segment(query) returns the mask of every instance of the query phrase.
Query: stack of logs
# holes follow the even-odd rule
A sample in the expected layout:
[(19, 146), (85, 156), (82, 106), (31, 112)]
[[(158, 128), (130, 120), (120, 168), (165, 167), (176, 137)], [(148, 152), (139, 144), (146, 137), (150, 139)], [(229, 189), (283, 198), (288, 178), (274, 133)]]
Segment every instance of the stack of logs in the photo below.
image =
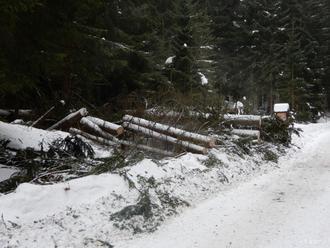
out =
[(256, 138), (259, 142), (260, 140), (260, 133), (262, 122), (262, 118), (261, 116), (253, 115), (236, 115), (228, 114), (223, 116), (224, 122), (223, 120), (223, 124), (227, 127), (230, 127), (230, 132), (237, 135), (244, 136), (250, 136)]
[(215, 147), (215, 141), (212, 137), (190, 132), (167, 125), (128, 115), (123, 116), (122, 125), (115, 124), (95, 117), (88, 116), (87, 110), (83, 108), (69, 115), (52, 126), (48, 130), (58, 129), (67, 130), (72, 134), (82, 136), (88, 139), (104, 145), (113, 146), (135, 147), (139, 149), (168, 156), (176, 155), (171, 151), (169, 151), (132, 141), (124, 140), (124, 132), (128, 131), (163, 142), (173, 145), (181, 150), (197, 153), (206, 154), (209, 148)]

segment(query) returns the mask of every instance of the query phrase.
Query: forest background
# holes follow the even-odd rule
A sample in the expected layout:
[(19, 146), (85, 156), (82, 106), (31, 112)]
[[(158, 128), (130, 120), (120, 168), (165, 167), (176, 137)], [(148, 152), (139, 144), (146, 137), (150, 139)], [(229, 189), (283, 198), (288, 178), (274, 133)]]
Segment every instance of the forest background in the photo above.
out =
[(67, 108), (77, 108), (85, 106), (104, 115), (110, 114), (115, 116), (127, 109), (160, 105), (168, 106), (173, 105), (188, 106), (192, 109), (203, 108), (207, 111), (211, 108), (223, 110), (226, 102), (244, 101), (246, 113), (270, 113), (274, 102), (288, 102), (300, 120), (311, 120), (314, 114), (329, 109), (330, 99), (330, 2), (326, 0), (182, 0), (44, 0), (0, 0), (0, 108), (14, 109), (23, 108), (36, 109), (41, 113), (61, 100), (65, 100)]

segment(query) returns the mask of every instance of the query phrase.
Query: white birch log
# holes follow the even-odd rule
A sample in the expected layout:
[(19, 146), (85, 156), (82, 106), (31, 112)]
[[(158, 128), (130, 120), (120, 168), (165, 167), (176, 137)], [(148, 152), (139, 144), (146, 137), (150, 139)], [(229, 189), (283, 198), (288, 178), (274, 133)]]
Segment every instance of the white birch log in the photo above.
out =
[(90, 121), (96, 124), (103, 129), (109, 132), (114, 132), (118, 135), (119, 135), (123, 134), (124, 130), (125, 129), (121, 126), (107, 121), (105, 121), (99, 118), (89, 116), (85, 117)]
[[(33, 110), (29, 109), (19, 109), (17, 113), (18, 116), (25, 117), (31, 116), (33, 114)], [(13, 109), (0, 109), (0, 116), (9, 116), (13, 114), (15, 114), (15, 110)]]
[(165, 132), (171, 135), (175, 135), (175, 136), (187, 139), (189, 139), (204, 143), (209, 147), (215, 147), (215, 141), (213, 138), (203, 135), (190, 132), (180, 129), (172, 127), (168, 125), (158, 123), (135, 117), (129, 115), (125, 115), (123, 118), (124, 121), (139, 125), (145, 127), (161, 132)]
[[(87, 116), (88, 114), (88, 112), (86, 108), (81, 108), (81, 109), (75, 112), (70, 114), (58, 122), (54, 124), (54, 125), (47, 129), (48, 131), (60, 128), (66, 125), (70, 125), (71, 124), (75, 122), (77, 122), (83, 117)], [(68, 127), (69, 128), (71, 126), (68, 126)]]
[(173, 156), (175, 155), (171, 152), (164, 150), (158, 149), (153, 147), (145, 146), (147, 145), (135, 144), (135, 143), (123, 140), (117, 140), (116, 142), (100, 137), (98, 137), (74, 128), (70, 128), (70, 133), (73, 134), (82, 136), (90, 140), (94, 141), (103, 145), (112, 146), (121, 145), (135, 147), (138, 149), (144, 150), (150, 152), (160, 154), (166, 156)]
[(260, 139), (260, 132), (259, 130), (255, 130), (239, 129), (235, 129), (231, 130), (231, 133), (242, 136), (249, 136), (256, 137), (259, 141)]
[(260, 128), (262, 123), (262, 119), (261, 116), (253, 115), (235, 115), (227, 114), (223, 116), (224, 119), (227, 124), (251, 126), (255, 127)]
[(186, 141), (182, 141), (175, 138), (152, 130), (138, 125), (127, 122), (123, 122), (123, 126), (131, 130), (136, 131), (149, 136), (160, 140), (169, 142), (183, 147), (187, 149), (188, 150), (204, 154), (205, 154), (209, 151), (206, 148)]
[(113, 146), (117, 145), (118, 144), (114, 142), (97, 136), (87, 133), (75, 128), (70, 128), (69, 131), (71, 134), (80, 135), (88, 139), (104, 145)]
[(84, 117), (80, 120), (80, 124), (81, 124), (86, 127), (90, 130), (92, 131), (99, 136), (100, 136), (106, 139), (114, 141), (118, 143), (118, 139), (112, 135), (104, 131), (96, 124), (88, 119), (89, 118)]

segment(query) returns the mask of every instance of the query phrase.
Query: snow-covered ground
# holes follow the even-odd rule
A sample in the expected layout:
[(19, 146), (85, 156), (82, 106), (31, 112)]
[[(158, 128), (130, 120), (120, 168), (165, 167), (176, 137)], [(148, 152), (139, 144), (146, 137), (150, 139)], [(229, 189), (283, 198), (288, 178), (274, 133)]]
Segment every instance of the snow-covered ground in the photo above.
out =
[(294, 247), (305, 248), (313, 247), (324, 248), (330, 247), (330, 208), (330, 123), (323, 124), (313, 124), (303, 127), (305, 132), (303, 138), (296, 142), (302, 147), (301, 151), (282, 158), (279, 163), (280, 169), (273, 171), (220, 193), (216, 197), (206, 201), (194, 208), (187, 210), (179, 217), (169, 221), (155, 233), (119, 243), (116, 247), (142, 247), (146, 248), (177, 247), (183, 248), (200, 247), (216, 248), (221, 247), (242, 248), (256, 248), (275, 247), (290, 248)]
[[(308, 191), (309, 186), (303, 182), (314, 182), (319, 177), (314, 190), (327, 193), (329, 189), (325, 179), (328, 171), (325, 166), (329, 159), (326, 151), (330, 136), (330, 123), (301, 126), (305, 131), (302, 138), (295, 138), (294, 142), (302, 150), (292, 147), (285, 156), (281, 158), (278, 165), (264, 161), (261, 153), (243, 157), (239, 154), (228, 154), (220, 148), (211, 151), (212, 156), (187, 154), (178, 158), (165, 159), (158, 161), (145, 159), (127, 168), (121, 169), (115, 173), (81, 178), (65, 183), (44, 186), (28, 184), (21, 184), (14, 193), (0, 196), (0, 214), (4, 217), (0, 218), (0, 247), (112, 247), (154, 247), (237, 247), (267, 247), (266, 239), (272, 241), (273, 232), (287, 222), (286, 213), (299, 225), (300, 221), (298, 213), (302, 216), (307, 214), (299, 206), (301, 199), (307, 212), (313, 205), (313, 200), (320, 201), (317, 218), (322, 214), (322, 197), (310, 198), (313, 194)], [(289, 236), (294, 226), (286, 226), (281, 234), (285, 236), (285, 231)], [(305, 226), (312, 224), (312, 219), (308, 219)], [(274, 247), (286, 247), (274, 242)], [(148, 234), (144, 232), (157, 230), (154, 234)], [(262, 239), (260, 245), (254, 239)]]

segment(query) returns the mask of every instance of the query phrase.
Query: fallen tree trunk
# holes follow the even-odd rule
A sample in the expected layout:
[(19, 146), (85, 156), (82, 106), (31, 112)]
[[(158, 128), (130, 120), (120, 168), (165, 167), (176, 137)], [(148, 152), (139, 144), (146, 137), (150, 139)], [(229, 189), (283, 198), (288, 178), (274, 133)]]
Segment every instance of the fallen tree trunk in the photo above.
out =
[(262, 120), (261, 116), (251, 115), (232, 115), (228, 114), (223, 116), (224, 122), (225, 124), (237, 126), (248, 126), (255, 127), (259, 129), (261, 128)]
[(185, 148), (188, 150), (193, 151), (199, 153), (205, 154), (209, 151), (204, 147), (185, 141), (182, 141), (175, 138), (152, 130), (138, 125), (127, 122), (123, 122), (123, 126), (131, 130), (139, 132), (151, 137), (155, 138), (160, 140), (169, 142)]
[(103, 129), (109, 132), (113, 132), (119, 135), (123, 134), (124, 130), (124, 128), (122, 126), (106, 121), (103, 120), (95, 117), (88, 116), (85, 118), (94, 123)]
[(118, 143), (96, 136), (80, 130), (75, 128), (70, 128), (69, 131), (71, 134), (80, 135), (88, 139), (99, 143), (104, 145), (113, 146), (118, 145)]
[(121, 140), (112, 141), (104, 138), (95, 136), (90, 134), (74, 128), (70, 128), (70, 133), (73, 134), (82, 136), (90, 140), (94, 141), (103, 145), (111, 146), (122, 145), (126, 146), (135, 147), (138, 149), (144, 150), (150, 152), (160, 154), (166, 156), (171, 156), (175, 155), (171, 152), (151, 147), (145, 145), (137, 144), (134, 143), (129, 141)]
[(106, 139), (111, 140), (117, 142), (118, 140), (117, 138), (110, 134), (104, 131), (96, 124), (88, 119), (89, 118), (84, 117), (80, 120), (80, 124), (81, 124), (86, 127), (93, 132), (98, 135)]
[(235, 129), (231, 130), (231, 133), (242, 136), (251, 136), (257, 138), (259, 141), (260, 139), (260, 131), (258, 130), (254, 130), (238, 129)]
[(180, 129), (176, 128), (163, 124), (158, 123), (135, 117), (129, 115), (125, 115), (123, 118), (124, 121), (142, 126), (151, 129), (161, 132), (165, 132), (168, 134), (173, 135), (177, 137), (193, 140), (206, 144), (209, 147), (215, 147), (215, 139), (211, 138), (207, 136), (194, 133), (190, 132)]
[(79, 122), (81, 118), (82, 118), (88, 115), (88, 112), (86, 108), (81, 108), (81, 109), (75, 112), (70, 114), (46, 130), (50, 131), (52, 130), (61, 128), (62, 129), (68, 129), (75, 123)]
[(17, 116), (26, 117), (31, 116), (33, 114), (33, 110), (29, 109), (19, 109), (17, 112), (13, 109), (0, 109), (0, 116), (6, 116), (6, 117), (8, 116), (17, 114)]

